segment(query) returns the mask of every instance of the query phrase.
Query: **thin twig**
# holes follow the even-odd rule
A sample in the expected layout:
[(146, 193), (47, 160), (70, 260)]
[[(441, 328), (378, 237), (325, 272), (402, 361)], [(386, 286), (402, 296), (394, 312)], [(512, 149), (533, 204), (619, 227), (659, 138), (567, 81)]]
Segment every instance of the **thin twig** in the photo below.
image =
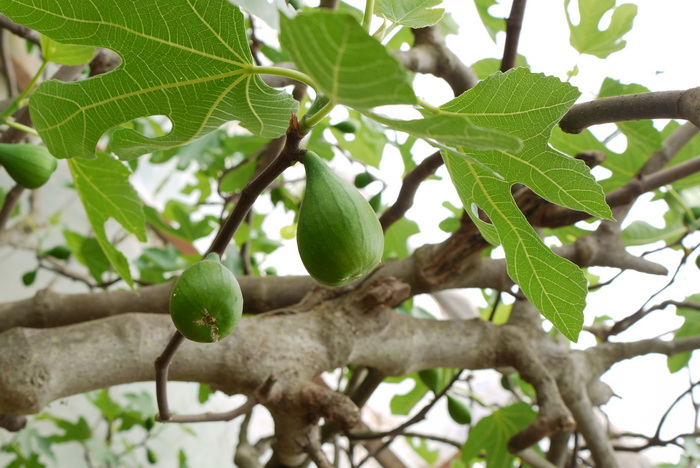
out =
[(21, 195), (24, 191), (24, 187), (23, 187), (18, 184), (13, 187), (6, 195), (2, 208), (0, 211), (0, 234), (4, 230), (7, 223), (16, 207)]
[(514, 0), (512, 6), (510, 14), (506, 24), (506, 38), (500, 72), (505, 72), (515, 66), (517, 58), (517, 51), (524, 14), (526, 4), (526, 0)]
[(444, 163), (439, 151), (429, 156), (424, 160), (410, 172), (405, 177), (396, 202), (383, 213), (380, 218), (380, 222), (385, 233), (391, 225), (403, 217), (408, 210), (412, 207), (415, 195), (421, 183), (428, 177), (434, 174), (437, 169)]
[(159, 411), (157, 418), (160, 421), (170, 421), (173, 415), (170, 411), (168, 403), (167, 390), (168, 373), (169, 367), (176, 352), (180, 345), (184, 342), (185, 338), (179, 331), (175, 331), (171, 339), (162, 354), (155, 360), (156, 380), (156, 394)]
[(16, 35), (23, 38), (32, 43), (38, 45), (40, 44), (39, 35), (36, 31), (21, 25), (16, 24), (4, 15), (0, 14), (0, 28), (6, 29)]

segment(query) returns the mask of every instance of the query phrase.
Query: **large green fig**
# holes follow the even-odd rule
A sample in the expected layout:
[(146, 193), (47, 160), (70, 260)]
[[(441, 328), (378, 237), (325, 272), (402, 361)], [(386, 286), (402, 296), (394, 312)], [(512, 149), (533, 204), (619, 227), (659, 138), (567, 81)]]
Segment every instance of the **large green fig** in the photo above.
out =
[(45, 184), (57, 167), (57, 162), (55, 157), (51, 155), (45, 147), (31, 144), (12, 144), (0, 143), (0, 164), (2, 164), (8, 173), (17, 184), (29, 189), (35, 189)]
[(231, 271), (221, 264), (218, 255), (213, 253), (209, 255), (203, 260), (187, 268), (174, 285), (170, 298), (170, 314), (175, 325), (182, 335), (193, 341), (205, 343), (219, 341), (231, 333), (242, 316), (243, 299), (239, 284)]
[(299, 215), (297, 230), (297, 243), (301, 258), (309, 274), (323, 285), (339, 286), (353, 282), (370, 272), (380, 262), (383, 252), (384, 240), (382, 228), (373, 210), (356, 188), (336, 175), (317, 154), (309, 151), (301, 158), (306, 170), (307, 184)]

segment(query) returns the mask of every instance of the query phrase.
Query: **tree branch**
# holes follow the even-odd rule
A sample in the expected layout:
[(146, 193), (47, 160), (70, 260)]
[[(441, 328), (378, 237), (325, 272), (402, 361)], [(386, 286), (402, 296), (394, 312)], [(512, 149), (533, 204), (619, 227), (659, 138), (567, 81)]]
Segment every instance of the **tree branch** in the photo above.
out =
[(455, 96), (459, 95), (475, 86), (478, 80), (473, 70), (463, 64), (455, 54), (448, 49), (438, 25), (425, 28), (411, 30), (415, 36), (414, 46), (408, 51), (399, 51), (395, 53), (397, 57), (406, 69), (414, 72), (434, 75), (445, 80), (451, 87)]
[(384, 232), (394, 223), (403, 217), (408, 210), (412, 207), (415, 195), (421, 183), (428, 177), (434, 174), (437, 169), (444, 163), (439, 150), (424, 160), (409, 173), (404, 178), (399, 194), (395, 203), (384, 212), (380, 217), (380, 222)]
[(526, 4), (526, 0), (514, 0), (512, 6), (511, 11), (506, 23), (506, 38), (500, 71), (505, 72), (514, 67), (517, 59), (517, 51), (524, 14)]
[(696, 127), (700, 127), (700, 88), (685, 90), (656, 92), (633, 94), (604, 98), (589, 102), (575, 105), (570, 109), (558, 125), (565, 133), (579, 133), (590, 126), (595, 125), (625, 121), (667, 118), (668, 119), (683, 119), (692, 122)]

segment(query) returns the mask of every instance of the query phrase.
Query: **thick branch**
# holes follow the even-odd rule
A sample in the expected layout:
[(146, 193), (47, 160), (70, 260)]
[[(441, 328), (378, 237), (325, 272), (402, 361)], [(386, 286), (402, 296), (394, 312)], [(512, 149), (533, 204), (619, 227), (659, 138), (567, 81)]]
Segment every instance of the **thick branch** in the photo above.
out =
[(668, 91), (633, 94), (604, 98), (589, 102), (575, 105), (567, 113), (559, 124), (562, 130), (568, 133), (579, 133), (590, 126), (624, 121), (654, 119), (682, 119), (690, 121), (696, 126), (700, 128), (700, 88), (693, 88), (688, 90)]
[(414, 72), (429, 74), (442, 78), (449, 84), (456, 96), (474, 87), (478, 80), (473, 70), (463, 64), (455, 54), (447, 48), (444, 38), (440, 32), (439, 26), (431, 26), (431, 27), (413, 30), (415, 38), (414, 46), (408, 51), (400, 51), (395, 54), (405, 68)]

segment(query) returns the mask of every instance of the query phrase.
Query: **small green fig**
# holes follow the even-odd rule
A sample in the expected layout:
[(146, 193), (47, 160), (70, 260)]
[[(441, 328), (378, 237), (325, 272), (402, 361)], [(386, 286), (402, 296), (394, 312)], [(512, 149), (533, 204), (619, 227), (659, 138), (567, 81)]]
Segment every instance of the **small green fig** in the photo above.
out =
[(297, 228), (297, 244), (301, 258), (309, 274), (319, 282), (331, 286), (339, 286), (351, 283), (369, 273), (381, 261), (384, 245), (383, 230), (372, 208), (355, 187), (335, 174), (318, 155), (309, 151), (301, 158), (306, 170), (307, 182), (304, 198), (300, 210)]
[(45, 147), (31, 144), (14, 144), (0, 143), (0, 163), (16, 183), (28, 189), (35, 189), (45, 184), (57, 167), (57, 161), (55, 157), (51, 155)]
[(453, 420), (459, 424), (465, 425), (470, 424), (472, 420), (472, 416), (469, 408), (457, 399), (447, 394), (447, 401), (448, 411)]
[(170, 298), (170, 314), (177, 329), (188, 339), (198, 342), (207, 343), (219, 341), (231, 333), (242, 316), (243, 301), (240, 287), (233, 273), (221, 264), (218, 254), (212, 253), (204, 259), (186, 269), (174, 285)]

